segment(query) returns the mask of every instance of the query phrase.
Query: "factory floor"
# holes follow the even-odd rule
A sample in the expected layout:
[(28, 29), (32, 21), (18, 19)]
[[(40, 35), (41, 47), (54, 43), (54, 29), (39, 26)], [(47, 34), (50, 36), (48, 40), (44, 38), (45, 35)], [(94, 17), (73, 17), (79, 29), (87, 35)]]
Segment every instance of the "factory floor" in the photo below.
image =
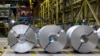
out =
[(61, 52), (54, 54), (52, 54), (44, 52), (42, 48), (35, 48), (30, 51), (26, 53), (21, 54), (13, 52), (7, 44), (7, 38), (0, 38), (0, 56), (100, 56), (100, 49), (94, 49), (93, 52), (86, 54), (82, 54), (75, 52), (74, 52), (72, 48), (66, 49), (61, 50)]

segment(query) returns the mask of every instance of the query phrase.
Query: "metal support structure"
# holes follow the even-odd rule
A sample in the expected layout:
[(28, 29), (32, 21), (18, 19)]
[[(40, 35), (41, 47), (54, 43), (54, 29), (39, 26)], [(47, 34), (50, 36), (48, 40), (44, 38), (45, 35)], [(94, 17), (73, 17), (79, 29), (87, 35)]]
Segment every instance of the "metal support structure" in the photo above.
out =
[(84, 2), (84, 12), (83, 10), (84, 16), (83, 14), (84, 17), (82, 18), (86, 20), (87, 18), (87, 7), (86, 0)]
[(39, 16), (43, 16), (43, 8), (41, 3), (40, 6), (41, 12), (40, 10), (41, 15)]
[(56, 0), (56, 24), (58, 24), (58, 0)]
[(75, 24), (79, 23), (78, 22), (79, 17), (82, 11), (84, 4), (84, 2), (83, 2), (80, 10), (78, 14), (77, 15)]
[(71, 18), (73, 21), (74, 22), (75, 21), (74, 17), (74, 13), (73, 9), (72, 0), (70, 0), (71, 2), (70, 1), (71, 7)]
[(65, 24), (66, 24), (66, 19), (65, 12), (66, 4), (66, 0), (63, 0), (63, 8), (62, 19), (62, 23)]
[(31, 10), (32, 8), (32, 0), (29, 0), (30, 6)]
[(51, 5), (51, 19), (54, 20), (53, 14), (53, 10), (52, 12), (53, 8)]
[(44, 5), (43, 7), (43, 19), (44, 17)]
[(98, 6), (98, 17), (100, 23), (100, 0), (96, 0), (96, 2)]
[(47, 1), (48, 7), (48, 20), (50, 17), (50, 9), (49, 6), (50, 6), (49, 2), (50, 4), (49, 0)]
[(82, 2), (82, 0), (79, 0), (75, 1), (72, 3), (73, 5), (78, 3), (81, 2)]
[[(65, 20), (65, 13), (64, 10), (63, 11), (61, 10), (61, 11), (59, 11), (60, 9), (59, 8), (60, 5), (63, 5), (63, 10), (65, 8), (65, 5), (64, 4), (59, 4), (60, 1), (59, 0), (44, 0), (44, 2), (42, 3), (42, 6), (43, 6), (43, 11), (41, 7), (41, 13), (43, 13), (43, 15), (40, 16), (49, 21), (51, 21), (49, 22), (51, 24), (52, 21), (52, 24), (59, 24), (59, 23), (64, 23)], [(61, 17), (62, 20), (60, 21), (59, 17)], [(61, 15), (59, 16), (59, 12), (61, 12)], [(63, 0), (63, 3), (64, 3), (64, 0)], [(63, 21), (61, 22), (61, 21)], [(47, 19), (46, 19), (47, 18)], [(60, 21), (60, 22), (59, 21)]]
[[(67, 0), (65, 3), (65, 0), (61, 0), (64, 2), (60, 3), (60, 0), (43, 0), (45, 1), (41, 4), (43, 4), (41, 9), (44, 9), (40, 11), (43, 11), (40, 13), (42, 13), (41, 17), (45, 18), (49, 18), (47, 19), (53, 21), (51, 22), (55, 21), (55, 24), (60, 24), (58, 23), (63, 24), (63, 23), (66, 24), (66, 22), (69, 20), (67, 20), (65, 15), (67, 14), (71, 17), (68, 18), (72, 20), (73, 23), (74, 21), (74, 24), (78, 24), (76, 23), (81, 22), (82, 24), (82, 20), (87, 20), (88, 20), (87, 23), (88, 21), (88, 26), (90, 21), (91, 22), (90, 20), (93, 19), (95, 22), (96, 20), (96, 22), (99, 26), (100, 21), (99, 20), (100, 16), (99, 15), (100, 15), (99, 10), (100, 8), (98, 7), (98, 8), (98, 12), (96, 12), (94, 10), (92, 6), (94, 4), (92, 3), (96, 3), (96, 1), (93, 0), (93, 1), (88, 0), (90, 1), (87, 0), (70, 0), (70, 5), (66, 6), (66, 2), (68, 2)], [(59, 6), (63, 6), (62, 7), (60, 11)], [(99, 7), (100, 6), (100, 5), (97, 1), (97, 5), (98, 4)], [(96, 14), (97, 13), (98, 13), (98, 15), (98, 18)], [(89, 14), (91, 14), (92, 13), (91, 17)], [(75, 13), (76, 15), (77, 16), (74, 15)], [(92, 4), (91, 6), (90, 4), (91, 4)], [(60, 13), (60, 17), (59, 15)]]
[(62, 21), (62, 23), (65, 24), (65, 14), (63, 10)]
[(100, 24), (100, 23), (96, 15), (88, 1), (86, 0), (91, 12), (92, 12), (93, 16), (96, 21), (99, 26)]
[[(87, 20), (88, 19), (87, 12), (88, 12), (87, 8), (90, 8), (88, 9), (92, 12), (89, 13), (92, 13), (93, 16), (96, 21), (96, 22), (99, 26), (99, 23), (100, 25), (99, 20), (94, 11), (88, 0), (84, 0), (80, 10), (78, 14), (77, 15), (75, 24), (77, 24), (79, 19), (79, 17), (81, 14), (83, 10), (83, 18), (81, 19)], [(88, 6), (89, 7), (87, 7), (87, 6)], [(71, 10), (71, 12), (72, 12), (72, 11)]]
[(98, 15), (99, 23), (100, 21), (100, 7), (99, 5), (98, 12), (99, 12)]

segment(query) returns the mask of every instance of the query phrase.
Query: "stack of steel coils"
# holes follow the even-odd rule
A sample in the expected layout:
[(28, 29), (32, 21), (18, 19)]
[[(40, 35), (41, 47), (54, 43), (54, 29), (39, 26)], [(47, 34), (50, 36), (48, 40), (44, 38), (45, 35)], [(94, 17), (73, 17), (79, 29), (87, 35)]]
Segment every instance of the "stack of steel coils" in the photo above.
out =
[[(66, 33), (65, 32), (60, 26), (54, 25), (47, 25), (43, 27), (39, 30), (36, 30), (36, 28), (30, 26), (24, 25), (20, 24), (22, 25), (17, 25), (13, 27), (10, 31), (8, 35), (8, 44), (10, 45), (11, 49), (13, 49), (15, 52), (24, 53), (32, 49), (35, 45), (39, 43), (40, 45), (44, 50), (45, 51), (51, 53), (56, 53), (61, 51), (66, 45), (67, 44), (69, 44), (70, 42), (70, 44), (74, 50), (75, 50), (81, 53), (86, 53), (90, 52), (96, 47), (98, 43), (98, 38), (100, 43), (100, 27), (97, 31), (95, 30), (91, 27), (82, 25), (78, 25), (70, 27)], [(98, 46), (100, 49), (100, 44)], [(38, 41), (40, 42), (37, 42)]]

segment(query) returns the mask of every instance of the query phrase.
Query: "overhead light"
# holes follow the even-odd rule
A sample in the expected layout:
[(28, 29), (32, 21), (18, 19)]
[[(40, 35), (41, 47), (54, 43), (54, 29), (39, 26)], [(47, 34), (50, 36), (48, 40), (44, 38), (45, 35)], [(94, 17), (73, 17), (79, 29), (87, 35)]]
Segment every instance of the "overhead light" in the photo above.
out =
[(15, 20), (11, 20), (11, 23), (15, 23)]

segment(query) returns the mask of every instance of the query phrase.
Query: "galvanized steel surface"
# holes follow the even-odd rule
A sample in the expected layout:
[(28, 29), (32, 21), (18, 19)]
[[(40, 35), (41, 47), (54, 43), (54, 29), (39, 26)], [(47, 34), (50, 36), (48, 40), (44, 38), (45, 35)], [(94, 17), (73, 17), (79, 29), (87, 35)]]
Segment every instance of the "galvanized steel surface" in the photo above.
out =
[(67, 42), (67, 38), (65, 33), (64, 30), (62, 30), (59, 26), (53, 25), (46, 25), (48, 26), (43, 26), (45, 27), (41, 28), (38, 34), (39, 38), (39, 42), (42, 48), (46, 51), (51, 53), (55, 53), (61, 51), (65, 46)]
[(31, 49), (32, 49), (36, 42), (36, 35), (34, 31), (33, 32), (32, 28), (29, 27), (31, 26), (23, 25), (17, 25), (13, 27), (10, 31), (8, 35), (8, 43), (12, 49), (16, 52), (23, 53), (29, 51)]
[[(83, 53), (87, 53), (92, 51), (96, 46), (98, 42), (98, 37), (96, 33), (94, 32), (93, 28), (92, 28), (88, 26), (75, 26), (71, 28), (70, 28), (67, 33), (67, 35), (70, 35), (68, 36), (70, 39), (70, 41), (73, 48), (77, 51)], [(69, 30), (70, 30), (70, 31), (69, 32)]]

